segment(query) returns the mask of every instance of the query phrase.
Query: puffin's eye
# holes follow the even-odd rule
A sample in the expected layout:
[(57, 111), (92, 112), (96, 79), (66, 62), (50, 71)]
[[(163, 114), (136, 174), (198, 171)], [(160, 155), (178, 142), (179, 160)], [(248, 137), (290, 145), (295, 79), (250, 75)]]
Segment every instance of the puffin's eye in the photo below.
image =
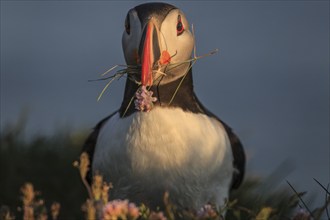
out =
[(181, 16), (179, 14), (178, 16), (176, 30), (177, 28), (177, 36), (181, 35), (184, 31), (184, 27), (181, 20)]
[(127, 14), (125, 21), (125, 30), (128, 35), (130, 34), (130, 23), (129, 14)]

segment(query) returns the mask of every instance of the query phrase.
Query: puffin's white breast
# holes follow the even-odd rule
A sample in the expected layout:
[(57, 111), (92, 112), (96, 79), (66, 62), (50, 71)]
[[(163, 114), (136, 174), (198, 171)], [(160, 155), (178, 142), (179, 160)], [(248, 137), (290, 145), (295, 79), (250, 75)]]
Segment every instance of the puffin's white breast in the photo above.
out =
[(165, 108), (155, 107), (151, 112), (137, 112), (125, 118), (120, 118), (118, 113), (109, 119), (100, 131), (93, 159), (93, 172), (98, 171), (104, 176), (107, 181), (111, 181), (114, 185), (113, 197), (123, 198), (127, 197), (139, 200), (144, 200), (137, 195), (142, 194), (146, 197), (152, 198), (152, 194), (157, 191), (168, 190), (173, 198), (177, 198), (177, 203), (183, 206), (197, 208), (208, 202), (213, 202), (219, 205), (223, 203), (224, 198), (228, 197), (228, 192), (233, 170), (233, 158), (229, 140), (223, 127), (218, 121), (205, 115), (185, 112), (178, 108)]

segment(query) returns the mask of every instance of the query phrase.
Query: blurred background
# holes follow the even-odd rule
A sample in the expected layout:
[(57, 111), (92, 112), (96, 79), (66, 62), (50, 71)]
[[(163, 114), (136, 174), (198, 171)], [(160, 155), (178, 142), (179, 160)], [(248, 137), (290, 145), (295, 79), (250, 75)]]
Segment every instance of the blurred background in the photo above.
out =
[[(234, 129), (241, 139), (247, 153), (247, 175), (269, 177), (279, 185), (287, 186), (285, 180), (289, 180), (299, 191), (308, 191), (311, 204), (324, 200), (324, 193), (313, 178), (325, 185), (330, 182), (329, 119), (329, 1), (168, 1), (183, 10), (195, 30), (197, 54), (202, 55), (218, 47), (219, 53), (198, 61), (193, 69), (196, 93), (206, 106)], [(127, 11), (143, 1), (1, 1), (1, 71), (0, 106), (2, 145), (1, 177), (0, 184), (3, 191), (14, 190), (19, 191), (19, 186), (30, 179), (36, 183), (41, 189), (50, 182), (37, 180), (41, 175), (35, 170), (46, 165), (42, 161), (50, 161), (60, 174), (67, 165), (71, 183), (79, 183), (79, 175), (67, 161), (77, 159), (77, 152), (86, 135), (97, 122), (117, 109), (121, 103), (125, 79), (113, 83), (99, 102), (95, 101), (106, 82), (90, 82), (115, 64), (125, 64), (120, 43)], [(39, 159), (28, 159), (22, 153), (27, 147), (9, 151), (11, 143), (34, 147), (37, 140), (40, 146), (34, 149), (44, 150), (43, 146), (59, 149), (54, 160), (54, 155), (41, 154)], [(0, 203), (14, 204), (4, 192), (0, 198)], [(62, 193), (53, 191), (53, 199)], [(14, 134), (19, 134), (19, 141), (15, 140)], [(60, 144), (65, 140), (68, 146)], [(55, 141), (51, 145), (48, 138)], [(28, 163), (37, 163), (34, 167)], [(66, 158), (65, 163), (60, 162)]]

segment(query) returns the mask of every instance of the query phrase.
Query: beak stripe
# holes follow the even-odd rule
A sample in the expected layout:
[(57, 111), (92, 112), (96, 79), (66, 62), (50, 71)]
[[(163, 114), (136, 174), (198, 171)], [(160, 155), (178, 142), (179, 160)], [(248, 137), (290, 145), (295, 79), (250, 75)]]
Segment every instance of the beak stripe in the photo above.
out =
[(150, 86), (153, 84), (152, 71), (152, 66), (154, 62), (153, 53), (152, 42), (153, 37), (154, 26), (152, 22), (149, 22), (147, 27), (144, 45), (143, 47), (142, 62), (141, 82), (143, 86)]

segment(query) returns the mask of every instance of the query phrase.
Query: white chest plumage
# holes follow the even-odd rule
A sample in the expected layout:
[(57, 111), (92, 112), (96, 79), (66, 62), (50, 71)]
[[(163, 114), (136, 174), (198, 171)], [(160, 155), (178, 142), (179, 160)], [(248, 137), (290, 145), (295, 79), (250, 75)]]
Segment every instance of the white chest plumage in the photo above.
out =
[(99, 171), (107, 181), (113, 182), (112, 198), (128, 198), (133, 201), (147, 203), (150, 199), (153, 204), (161, 203), (163, 191), (168, 191), (171, 197), (176, 204), (183, 207), (198, 208), (209, 202), (222, 205), (226, 197), (227, 199), (233, 170), (233, 158), (229, 140), (223, 127), (218, 121), (205, 115), (185, 112), (178, 108), (163, 108), (157, 107), (147, 113), (141, 112), (135, 113), (125, 118), (120, 118), (118, 113), (111, 117), (104, 125), (99, 134), (93, 160), (93, 172)]

